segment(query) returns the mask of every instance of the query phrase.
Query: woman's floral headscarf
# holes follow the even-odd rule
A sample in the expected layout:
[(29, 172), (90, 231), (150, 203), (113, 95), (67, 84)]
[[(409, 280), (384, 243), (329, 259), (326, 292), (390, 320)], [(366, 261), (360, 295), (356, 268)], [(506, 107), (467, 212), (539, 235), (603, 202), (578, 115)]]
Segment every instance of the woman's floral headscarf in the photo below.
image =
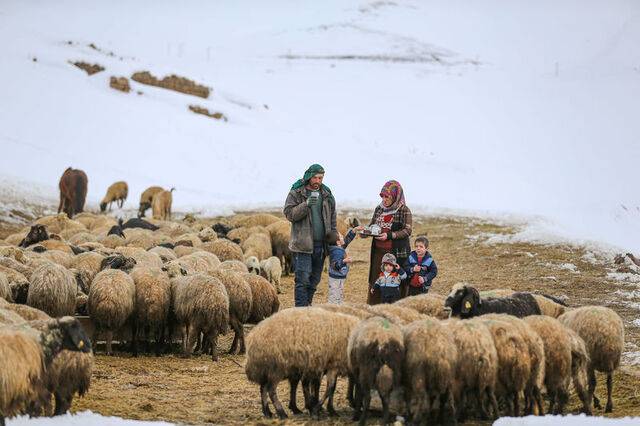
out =
[(393, 203), (388, 207), (384, 206), (384, 201), (381, 201), (380, 206), (383, 210), (382, 214), (386, 215), (395, 213), (399, 208), (405, 204), (405, 200), (403, 191), (402, 187), (398, 181), (391, 180), (386, 182), (382, 188), (380, 194), (381, 197), (385, 196), (389, 196), (393, 199)]

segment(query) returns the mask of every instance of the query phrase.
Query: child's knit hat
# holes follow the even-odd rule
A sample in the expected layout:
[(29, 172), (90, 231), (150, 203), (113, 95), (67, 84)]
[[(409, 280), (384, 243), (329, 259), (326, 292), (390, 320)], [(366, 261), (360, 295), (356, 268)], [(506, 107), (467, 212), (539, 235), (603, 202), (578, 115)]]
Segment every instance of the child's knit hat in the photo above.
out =
[(382, 265), (386, 264), (390, 264), (395, 266), (397, 262), (396, 261), (396, 257), (391, 253), (387, 253), (383, 255), (382, 260)]

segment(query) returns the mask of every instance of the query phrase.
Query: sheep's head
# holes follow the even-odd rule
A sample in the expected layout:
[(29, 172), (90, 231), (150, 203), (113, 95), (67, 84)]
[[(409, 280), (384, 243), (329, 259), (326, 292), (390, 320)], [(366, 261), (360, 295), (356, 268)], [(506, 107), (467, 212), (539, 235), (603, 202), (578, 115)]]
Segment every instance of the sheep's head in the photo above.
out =
[(245, 259), (245, 263), (247, 267), (249, 272), (257, 275), (261, 275), (260, 274), (261, 265), (256, 256), (250, 256)]
[(161, 269), (166, 272), (170, 278), (175, 278), (185, 276), (189, 273), (178, 261), (168, 261)]
[(91, 352), (91, 343), (87, 335), (77, 319), (67, 316), (56, 320), (63, 338), (62, 348), (72, 351), (77, 351), (87, 353)]
[(50, 237), (45, 226), (40, 224), (37, 224), (32, 226), (29, 232), (25, 238), (21, 242), (19, 246), (24, 248), (32, 245), (42, 241), (48, 240)]
[(103, 201), (104, 202), (101, 202), (99, 206), (100, 208), (100, 212), (103, 213), (104, 213), (106, 209), (107, 203)]
[(452, 289), (445, 302), (445, 307), (451, 308), (452, 312), (452, 316), (456, 316), (466, 318), (474, 316), (474, 312), (481, 303), (480, 294), (474, 287), (463, 283), (457, 283)]
[(122, 228), (121, 226), (123, 225), (119, 224), (111, 227), (107, 234), (108, 235), (117, 235), (123, 238), (126, 238)]

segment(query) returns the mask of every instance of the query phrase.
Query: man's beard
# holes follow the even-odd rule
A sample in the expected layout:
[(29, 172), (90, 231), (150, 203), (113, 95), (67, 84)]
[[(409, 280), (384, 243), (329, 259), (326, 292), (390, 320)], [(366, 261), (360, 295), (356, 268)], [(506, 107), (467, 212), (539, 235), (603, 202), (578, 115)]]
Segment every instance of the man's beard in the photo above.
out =
[(320, 185), (321, 184), (313, 183), (315, 184), (311, 184), (310, 187), (315, 190), (319, 189)]

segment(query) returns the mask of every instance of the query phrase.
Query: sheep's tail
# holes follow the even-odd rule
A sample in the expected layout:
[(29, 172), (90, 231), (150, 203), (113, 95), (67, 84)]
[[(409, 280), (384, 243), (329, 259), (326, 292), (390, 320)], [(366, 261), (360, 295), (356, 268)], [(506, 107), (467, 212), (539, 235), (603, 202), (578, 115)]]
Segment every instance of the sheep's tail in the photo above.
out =
[(540, 295), (554, 302), (563, 306), (568, 307), (569, 305), (563, 300), (557, 297), (556, 297), (549, 295), (540, 293), (542, 294)]
[(394, 383), (394, 375), (392, 370), (387, 364), (383, 364), (376, 374), (375, 381), (376, 388), (381, 395), (388, 395), (392, 391)]

